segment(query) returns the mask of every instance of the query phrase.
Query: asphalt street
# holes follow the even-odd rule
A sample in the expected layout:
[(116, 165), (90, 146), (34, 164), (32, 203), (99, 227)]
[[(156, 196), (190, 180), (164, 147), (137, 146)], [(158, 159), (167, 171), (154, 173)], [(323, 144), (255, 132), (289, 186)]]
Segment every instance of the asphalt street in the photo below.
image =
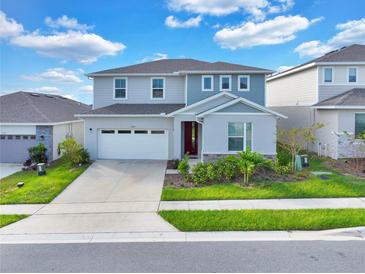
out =
[(338, 241), (334, 242), (322, 241), (277, 241), (275, 242), (200, 242), (136, 243), (56, 244), (34, 244), (30, 245), (18, 244), (0, 246), (0, 272), (7, 272), (365, 272), (365, 241)]

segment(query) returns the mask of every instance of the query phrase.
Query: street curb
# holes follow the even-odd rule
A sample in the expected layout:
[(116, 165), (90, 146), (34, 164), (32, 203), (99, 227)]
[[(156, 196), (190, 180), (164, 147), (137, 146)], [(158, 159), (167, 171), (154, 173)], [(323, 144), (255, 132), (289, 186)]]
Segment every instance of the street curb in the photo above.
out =
[(68, 243), (82, 243), (139, 242), (207, 242), (252, 241), (352, 241), (365, 240), (365, 227), (348, 228), (318, 231), (258, 231), (236, 232), (135, 232), (101, 233), (88, 233), (78, 234), (74, 233), (64, 234), (4, 234), (0, 235), (0, 244), (45, 244)]

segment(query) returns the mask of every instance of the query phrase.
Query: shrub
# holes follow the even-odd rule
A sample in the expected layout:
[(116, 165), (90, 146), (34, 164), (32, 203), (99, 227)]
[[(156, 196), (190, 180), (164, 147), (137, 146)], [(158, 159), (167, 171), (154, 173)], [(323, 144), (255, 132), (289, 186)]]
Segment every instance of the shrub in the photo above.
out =
[(291, 173), (292, 168), (291, 165), (290, 161), (285, 165), (279, 164), (281, 163), (277, 160), (278, 161), (271, 161), (271, 165), (270, 168), (276, 173), (281, 175), (285, 175)]
[(185, 154), (182, 160), (179, 162), (178, 167), (178, 172), (183, 176), (186, 181), (188, 181), (190, 180), (190, 176), (189, 172), (190, 168), (189, 163), (189, 158), (188, 154)]
[(74, 165), (85, 163), (89, 162), (89, 154), (79, 143), (78, 144), (74, 138), (67, 138), (67, 139), (58, 145), (58, 147), (62, 155), (66, 160)]
[(251, 177), (255, 171), (259, 166), (270, 166), (270, 160), (265, 159), (261, 154), (248, 150), (246, 151), (239, 152), (240, 157), (239, 162), (239, 167), (240, 171), (244, 177), (244, 183), (248, 183)]
[(237, 176), (239, 172), (239, 162), (238, 158), (232, 155), (231, 155), (224, 158), (222, 158), (218, 160), (214, 163), (214, 169), (217, 173), (216, 177), (218, 177), (218, 179), (223, 181), (226, 182), (231, 180)]
[(38, 143), (37, 145), (28, 149), (30, 160), (34, 163), (47, 163), (47, 158), (46, 153), (47, 149), (43, 143)]
[(211, 164), (199, 163), (192, 168), (192, 179), (195, 184), (204, 184), (208, 183), (209, 179), (208, 172), (208, 166)]

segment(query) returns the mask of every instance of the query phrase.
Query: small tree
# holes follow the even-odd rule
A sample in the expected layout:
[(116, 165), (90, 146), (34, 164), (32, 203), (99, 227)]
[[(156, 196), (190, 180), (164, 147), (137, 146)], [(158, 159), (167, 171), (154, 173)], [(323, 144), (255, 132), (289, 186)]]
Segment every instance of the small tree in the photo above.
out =
[(67, 138), (67, 139), (58, 145), (59, 150), (64, 158), (68, 161), (75, 165), (88, 162), (89, 160), (89, 155), (87, 151), (78, 143), (76, 141), (74, 138)]
[(291, 156), (291, 164), (292, 172), (295, 173), (295, 156), (307, 145), (312, 143), (316, 140), (315, 131), (323, 127), (325, 125), (317, 123), (312, 126), (307, 128), (292, 128), (288, 130), (278, 129), (278, 137), (279, 145), (284, 149), (290, 152)]
[(43, 143), (38, 143), (37, 145), (28, 149), (30, 159), (32, 163), (37, 163), (35, 164), (42, 163), (47, 163), (47, 158), (46, 153), (47, 149)]
[(240, 155), (239, 162), (239, 169), (242, 174), (244, 177), (244, 183), (247, 185), (251, 177), (259, 166), (262, 166), (268, 164), (269, 160), (265, 159), (261, 154), (255, 152), (251, 152), (249, 149), (246, 151), (239, 152), (239, 157)]

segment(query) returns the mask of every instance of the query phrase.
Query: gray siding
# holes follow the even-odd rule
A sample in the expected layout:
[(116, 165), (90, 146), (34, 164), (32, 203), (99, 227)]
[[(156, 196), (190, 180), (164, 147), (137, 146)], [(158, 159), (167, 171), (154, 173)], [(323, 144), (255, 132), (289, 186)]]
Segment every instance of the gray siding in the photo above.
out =
[(365, 88), (365, 85), (338, 85), (332, 84), (334, 85), (319, 85), (319, 102), (327, 99), (345, 92), (350, 90), (354, 88)]
[(270, 109), (280, 113), (288, 117), (288, 119), (281, 119), (277, 122), (279, 127), (287, 130), (294, 127), (308, 127), (312, 125), (314, 121), (315, 112), (311, 107), (307, 106), (289, 106), (285, 107), (270, 107)]
[(237, 103), (235, 104), (225, 108), (218, 111), (216, 112), (230, 113), (234, 112), (243, 113), (255, 113), (262, 112), (256, 109), (246, 105), (242, 103)]
[(94, 77), (93, 85), (94, 93), (94, 108), (98, 108), (103, 107), (117, 103), (135, 104), (158, 103), (178, 103), (182, 104), (185, 103), (185, 77), (165, 77), (165, 100), (151, 100), (151, 77), (139, 76), (127, 76), (128, 81), (127, 96), (127, 100), (113, 100), (113, 85), (114, 77)]
[[(238, 84), (237, 80), (238, 74), (236, 75), (232, 75), (232, 87), (230, 92), (236, 95), (247, 99), (261, 105), (265, 105), (265, 75), (261, 74), (250, 74), (250, 91), (238, 91)], [(213, 91), (202, 91), (202, 75), (188, 75), (187, 80), (187, 104), (189, 105), (196, 102), (221, 92), (219, 87), (220, 75), (214, 75), (214, 82)], [(221, 75), (226, 75), (225, 73)]]

